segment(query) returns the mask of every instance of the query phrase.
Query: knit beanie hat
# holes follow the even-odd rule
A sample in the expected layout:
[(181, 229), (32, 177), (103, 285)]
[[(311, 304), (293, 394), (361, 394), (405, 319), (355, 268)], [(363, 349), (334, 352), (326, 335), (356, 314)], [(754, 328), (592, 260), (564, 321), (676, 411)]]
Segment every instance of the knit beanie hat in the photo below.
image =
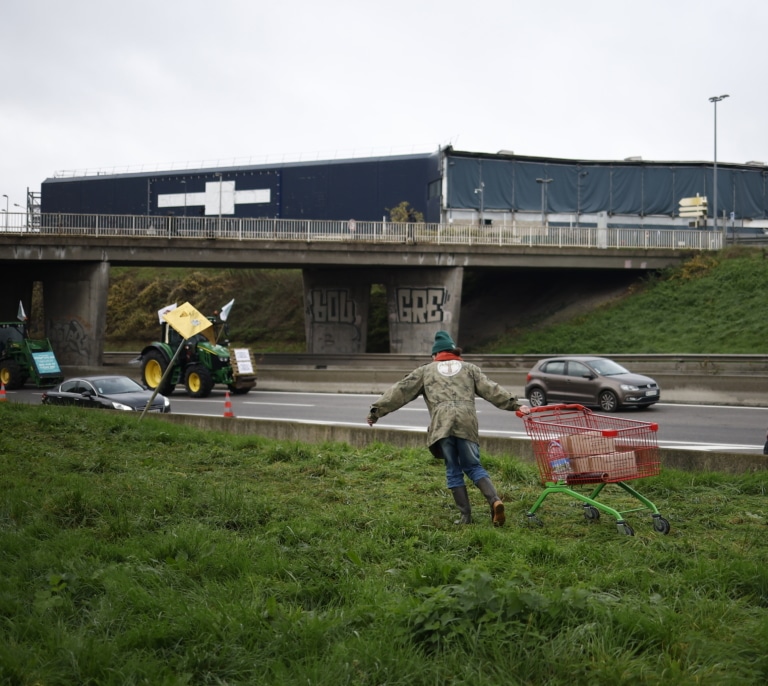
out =
[(432, 353), (433, 355), (440, 352), (452, 350), (456, 348), (456, 345), (447, 331), (441, 330), (435, 334), (434, 344), (432, 348)]

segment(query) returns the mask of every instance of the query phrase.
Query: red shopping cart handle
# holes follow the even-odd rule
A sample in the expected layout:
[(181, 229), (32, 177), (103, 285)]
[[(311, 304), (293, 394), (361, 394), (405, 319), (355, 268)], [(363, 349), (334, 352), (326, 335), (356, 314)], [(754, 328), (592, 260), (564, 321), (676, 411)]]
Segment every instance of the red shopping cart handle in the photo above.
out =
[(529, 408), (529, 412), (524, 413), (519, 410), (515, 411), (517, 416), (523, 418), (537, 412), (548, 411), (546, 412), (568, 410), (572, 410), (590, 414), (593, 412), (584, 406), (579, 404), (559, 404), (555, 405), (547, 405)]

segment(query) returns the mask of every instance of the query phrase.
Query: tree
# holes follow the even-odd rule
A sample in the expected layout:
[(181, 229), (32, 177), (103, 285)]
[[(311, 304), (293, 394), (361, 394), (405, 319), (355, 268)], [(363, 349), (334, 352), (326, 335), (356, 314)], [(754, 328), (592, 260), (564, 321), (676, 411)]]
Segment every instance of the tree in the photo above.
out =
[(406, 201), (402, 201), (395, 208), (386, 208), (389, 213), (389, 218), (391, 222), (398, 223), (421, 223), (424, 221), (424, 217), (423, 213), (416, 210)]

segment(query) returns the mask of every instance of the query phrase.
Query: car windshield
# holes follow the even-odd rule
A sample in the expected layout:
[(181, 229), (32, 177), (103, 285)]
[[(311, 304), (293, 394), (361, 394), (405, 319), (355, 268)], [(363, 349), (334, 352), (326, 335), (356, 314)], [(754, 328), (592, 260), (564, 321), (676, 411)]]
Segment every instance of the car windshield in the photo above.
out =
[(601, 375), (607, 376), (631, 373), (627, 369), (615, 362), (609, 359), (595, 359), (589, 361), (590, 366)]
[(124, 393), (130, 393), (143, 390), (139, 384), (127, 377), (116, 377), (110, 378), (95, 379), (93, 382), (99, 393), (103, 395), (110, 395)]

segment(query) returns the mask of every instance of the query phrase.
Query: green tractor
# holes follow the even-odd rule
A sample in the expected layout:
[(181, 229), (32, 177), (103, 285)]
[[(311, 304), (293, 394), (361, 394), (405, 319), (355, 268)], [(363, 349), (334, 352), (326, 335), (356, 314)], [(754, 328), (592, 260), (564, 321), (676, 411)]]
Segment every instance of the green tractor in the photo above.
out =
[(29, 339), (26, 324), (23, 320), (15, 322), (0, 322), (0, 381), (8, 391), (21, 388), (30, 380), (39, 388), (55, 386), (65, 380), (49, 339)]
[[(256, 384), (256, 366), (251, 352), (246, 349), (229, 349), (227, 339), (224, 344), (212, 343), (204, 334), (197, 334), (186, 340), (166, 322), (161, 323), (161, 340), (151, 343), (141, 351), (142, 379), (146, 386), (166, 396), (172, 394), (178, 384), (183, 384), (191, 397), (208, 397), (216, 384), (225, 384), (232, 394), (247, 394)], [(220, 324), (224, 329), (218, 333), (226, 333), (226, 326), (215, 317), (207, 317), (215, 325)], [(170, 365), (172, 369), (165, 375)]]

